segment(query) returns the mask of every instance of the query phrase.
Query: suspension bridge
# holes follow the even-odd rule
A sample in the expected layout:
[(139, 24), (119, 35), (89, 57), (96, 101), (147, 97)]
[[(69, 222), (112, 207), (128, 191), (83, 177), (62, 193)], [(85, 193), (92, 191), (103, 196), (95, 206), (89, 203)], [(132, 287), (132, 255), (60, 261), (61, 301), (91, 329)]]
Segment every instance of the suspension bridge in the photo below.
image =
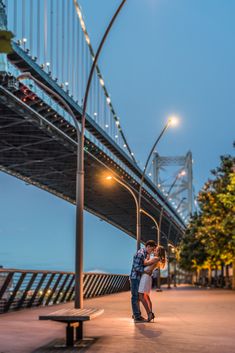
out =
[[(90, 68), (94, 58), (94, 52), (81, 9), (75, 0), (0, 0), (0, 30), (13, 32), (12, 52), (7, 55), (0, 52), (0, 170), (46, 191), (71, 203), (76, 204), (76, 169), (77, 137), (76, 128), (70, 112), (74, 113), (80, 127), (84, 93)], [(102, 307), (106, 312), (99, 321), (91, 322), (84, 332), (94, 338), (85, 340), (65, 351), (73, 352), (86, 349), (83, 344), (89, 344), (89, 352), (101, 351), (146, 352), (146, 347), (153, 351), (157, 348), (163, 352), (232, 352), (234, 348), (234, 324), (230, 310), (234, 307), (234, 297), (230, 291), (211, 291), (178, 284), (172, 291), (166, 291), (162, 294), (153, 291), (153, 310), (157, 312), (157, 323), (146, 323), (134, 325), (131, 318), (129, 300), (129, 280), (127, 275), (92, 273), (84, 273), (84, 298), (88, 299), (91, 307)], [(136, 162), (135, 156), (122, 128), (121, 121), (127, 117), (119, 117), (98, 65), (92, 82), (87, 109), (85, 139), (85, 209), (136, 239), (136, 205), (132, 196), (138, 195), (143, 171)], [(62, 325), (57, 322), (42, 322), (37, 319), (39, 315), (46, 315), (52, 310), (48, 306), (56, 304), (60, 310), (70, 310), (76, 282), (74, 273), (64, 272), (9, 269), (0, 269), (0, 350), (12, 352), (58, 352), (64, 343)], [(143, 242), (156, 237), (156, 223), (161, 223), (160, 243), (177, 245), (185, 229), (187, 216), (192, 210), (192, 175), (192, 156), (189, 151), (186, 156), (170, 157), (155, 155), (153, 161), (153, 180), (147, 172), (143, 184), (141, 221)], [(173, 183), (164, 173), (167, 165), (188, 169), (187, 177), (179, 179), (178, 170)], [(27, 72), (57, 94), (53, 96), (29, 78), (19, 81), (19, 76)], [(114, 175), (112, 182), (107, 184), (108, 175)], [(66, 107), (56, 95), (66, 102)]]
[[(23, 73), (28, 72), (50, 88), (66, 101), (80, 124), (84, 93), (89, 71), (94, 58), (94, 53), (81, 10), (76, 1), (50, 0), (39, 1), (19, 0), (0, 1), (1, 13), (0, 27), (12, 32), (14, 36), (12, 43), (13, 52), (7, 55), (1, 53), (0, 92), (0, 170), (14, 176), (75, 204), (76, 192), (76, 149), (77, 141), (74, 123), (66, 107), (58, 100), (29, 79), (19, 82), (16, 78)], [(141, 168), (137, 165), (134, 154), (121, 127), (121, 120), (115, 109), (98, 65), (92, 80), (86, 119), (85, 144), (85, 206), (88, 211), (121, 229), (132, 237), (136, 236), (135, 204), (131, 194), (118, 183), (107, 185), (106, 176), (111, 173), (128, 185), (134, 193), (138, 193), (142, 172)], [(185, 229), (184, 221), (156, 184), (146, 175), (144, 182), (142, 208), (147, 212), (142, 214), (142, 241), (157, 237), (152, 217), (158, 222), (162, 207), (164, 208), (161, 231), (161, 242), (170, 241), (176, 245)]]

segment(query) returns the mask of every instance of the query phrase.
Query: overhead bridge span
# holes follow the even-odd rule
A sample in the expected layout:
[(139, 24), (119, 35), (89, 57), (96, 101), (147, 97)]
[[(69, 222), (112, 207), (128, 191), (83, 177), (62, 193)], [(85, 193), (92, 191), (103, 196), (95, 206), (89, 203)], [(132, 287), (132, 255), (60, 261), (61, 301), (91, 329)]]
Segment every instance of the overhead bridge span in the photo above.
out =
[[(2, 75), (0, 83), (0, 162), (1, 170), (23, 180), (27, 183), (34, 185), (70, 202), (75, 204), (76, 152), (76, 132), (72, 122), (63, 108), (50, 97), (45, 95), (30, 84), (26, 85), (16, 81), (14, 75)], [(107, 136), (102, 131), (96, 123), (88, 115), (85, 148), (85, 207), (90, 212), (119, 228), (135, 238), (136, 228), (136, 212), (134, 200), (130, 193), (118, 183), (108, 182), (105, 178), (112, 173), (130, 186), (137, 195), (139, 186), (141, 171), (134, 161)], [(16, 46), (15, 52), (9, 56), (9, 61), (22, 71), (29, 71), (36, 77), (57, 91), (70, 105), (79, 121), (81, 117), (81, 109), (70, 97), (65, 95), (61, 88), (49, 77), (42, 73), (40, 77), (40, 67), (29, 59), (25, 60), (26, 55)], [(174, 243), (178, 241), (184, 230), (184, 224), (170, 204), (164, 204), (165, 211), (162, 226), (162, 242), (167, 238)], [(164, 199), (161, 193), (146, 176), (143, 194), (142, 207), (158, 221), (161, 207), (164, 203)], [(149, 217), (142, 215), (142, 242), (156, 237), (156, 230), (153, 223)]]

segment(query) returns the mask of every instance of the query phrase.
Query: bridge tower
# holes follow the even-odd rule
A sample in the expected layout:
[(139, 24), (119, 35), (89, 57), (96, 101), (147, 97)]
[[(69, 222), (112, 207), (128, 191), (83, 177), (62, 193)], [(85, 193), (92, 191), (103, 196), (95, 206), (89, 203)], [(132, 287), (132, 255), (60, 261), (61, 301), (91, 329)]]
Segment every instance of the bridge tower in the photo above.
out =
[[(185, 221), (189, 218), (193, 211), (193, 181), (192, 158), (192, 154), (190, 150), (185, 156), (160, 156), (156, 151), (153, 159), (153, 179), (154, 183), (158, 186), (165, 196), (171, 201), (173, 205), (180, 215)], [(177, 178), (177, 176), (181, 170), (185, 170), (185, 176)], [(174, 170), (172, 174), (169, 170), (170, 168)], [(168, 193), (169, 189), (171, 190), (169, 196)], [(175, 186), (171, 187), (173, 183)], [(176, 182), (174, 183), (174, 179)]]

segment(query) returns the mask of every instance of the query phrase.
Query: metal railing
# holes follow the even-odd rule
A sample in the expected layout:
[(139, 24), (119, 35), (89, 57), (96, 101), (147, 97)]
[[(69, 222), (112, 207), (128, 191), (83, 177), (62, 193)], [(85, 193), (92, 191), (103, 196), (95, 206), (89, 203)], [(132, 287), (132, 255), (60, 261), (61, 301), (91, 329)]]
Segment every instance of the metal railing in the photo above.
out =
[[(8, 269), (0, 269), (0, 314), (10, 311), (39, 306), (43, 306), (59, 304), (69, 302), (74, 300), (75, 275), (71, 272), (47, 271), (26, 270)], [(126, 275), (95, 273), (84, 273), (84, 298), (91, 298), (109, 294), (121, 292), (130, 290), (128, 275)]]

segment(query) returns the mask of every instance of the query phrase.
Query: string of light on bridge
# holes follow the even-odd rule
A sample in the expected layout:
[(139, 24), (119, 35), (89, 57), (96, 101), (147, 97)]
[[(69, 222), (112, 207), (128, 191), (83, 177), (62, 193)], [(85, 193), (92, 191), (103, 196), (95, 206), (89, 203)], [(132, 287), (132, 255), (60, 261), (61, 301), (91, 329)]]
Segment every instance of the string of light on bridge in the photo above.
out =
[[(94, 58), (94, 53), (81, 9), (75, 0), (68, 0), (67, 2), (60, 0), (54, 1), (50, 0), (44, 1), (37, 0), (33, 1), (29, 0), (10, 0), (5, 1), (9, 28), (15, 34), (15, 40), (23, 50), (59, 85), (64, 89), (66, 93), (74, 99), (74, 101), (82, 107), (83, 101), (83, 93), (88, 74), (89, 66)], [(103, 77), (98, 66), (96, 66), (96, 74), (93, 80), (89, 100), (88, 114), (99, 124), (106, 133), (112, 137), (119, 146), (129, 154), (132, 160), (136, 163), (134, 156), (127, 141), (121, 126), (120, 119), (115, 111)]]

